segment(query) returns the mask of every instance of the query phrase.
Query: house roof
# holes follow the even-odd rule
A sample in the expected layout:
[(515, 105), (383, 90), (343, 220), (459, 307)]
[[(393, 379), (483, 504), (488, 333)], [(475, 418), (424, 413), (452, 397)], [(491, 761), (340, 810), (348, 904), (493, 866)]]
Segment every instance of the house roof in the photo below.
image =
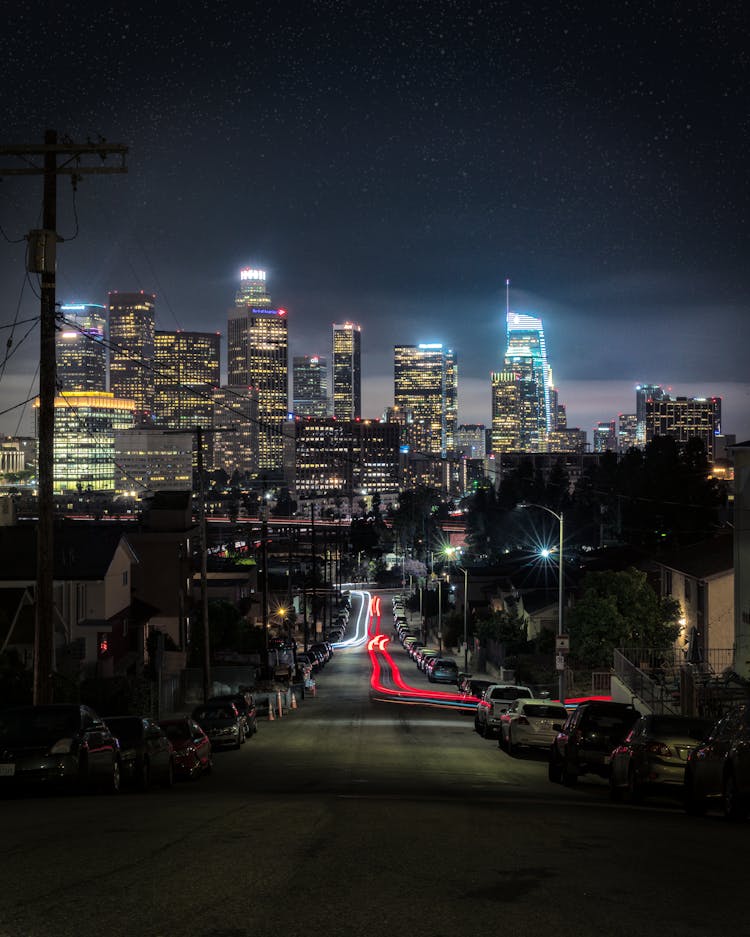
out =
[[(100, 580), (104, 578), (112, 562), (116, 550), (123, 539), (128, 550), (133, 553), (118, 524), (110, 528), (105, 524), (61, 523), (54, 526), (54, 551), (53, 578), (58, 581), (71, 580)], [(0, 554), (4, 558), (0, 568), (0, 581), (35, 581), (37, 573), (37, 524), (23, 523), (0, 528)]]
[(708, 579), (734, 570), (734, 553), (733, 532), (719, 534), (713, 538), (660, 557), (658, 561), (660, 565), (668, 569), (685, 574), (696, 579)]

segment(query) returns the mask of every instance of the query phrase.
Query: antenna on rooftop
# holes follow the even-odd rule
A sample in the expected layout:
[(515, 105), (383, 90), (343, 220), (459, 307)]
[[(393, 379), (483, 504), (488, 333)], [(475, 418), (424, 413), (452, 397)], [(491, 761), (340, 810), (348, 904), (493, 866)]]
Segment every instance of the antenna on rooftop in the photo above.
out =
[(510, 279), (508, 277), (505, 282), (506, 288), (506, 319), (509, 313), (509, 293)]

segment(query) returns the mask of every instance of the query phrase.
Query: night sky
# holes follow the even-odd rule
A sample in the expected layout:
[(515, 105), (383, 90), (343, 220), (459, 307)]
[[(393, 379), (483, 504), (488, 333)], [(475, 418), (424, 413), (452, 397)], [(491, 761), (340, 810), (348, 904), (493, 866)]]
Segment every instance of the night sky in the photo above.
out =
[[(76, 198), (80, 234), (58, 249), (58, 299), (103, 302), (108, 289), (156, 291), (158, 327), (225, 331), (241, 265), (264, 266), (274, 300), (289, 311), (291, 354), (330, 354), (330, 323), (350, 319), (363, 325), (364, 415), (377, 416), (393, 397), (393, 344), (443, 340), (459, 354), (459, 420), (490, 423), (489, 372), (500, 367), (504, 348), (505, 277), (511, 278), (511, 309), (543, 316), (554, 380), (569, 411), (569, 424), (584, 427), (635, 409), (635, 382), (663, 383), (679, 394), (724, 396), (724, 431), (750, 438), (750, 379), (747, 372), (748, 290), (748, 12), (741, 0), (709, 2), (405, 2), (205, 3), (37, 2), (5, 2), (0, 78), (3, 120), (0, 143), (40, 143), (48, 126), (78, 142), (99, 136), (130, 146), (128, 175), (83, 178)], [(4, 235), (13, 241), (40, 223), (41, 177), (6, 177), (0, 184), (0, 217)], [(0, 240), (3, 326), (36, 315), (38, 303), (24, 277), (24, 245)], [(29, 397), (38, 355), (38, 332), (32, 332), (9, 360), (0, 380), (0, 410)], [(76, 231), (71, 186), (60, 184), (58, 232), (67, 239)], [(22, 410), (0, 416), (0, 430), (15, 433)], [(19, 325), (12, 334), (18, 344), (30, 325)], [(31, 431), (28, 409), (19, 429)]]

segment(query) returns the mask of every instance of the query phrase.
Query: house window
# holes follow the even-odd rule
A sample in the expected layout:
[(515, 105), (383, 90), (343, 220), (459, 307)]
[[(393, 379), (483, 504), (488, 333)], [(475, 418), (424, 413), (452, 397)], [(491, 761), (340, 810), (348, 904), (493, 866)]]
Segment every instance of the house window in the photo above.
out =
[(127, 587), (128, 583), (128, 572), (126, 569), (122, 574), (122, 585)]
[(664, 569), (663, 574), (663, 585), (664, 595), (671, 596), (672, 594), (672, 570), (668, 569)]
[(692, 581), (689, 577), (685, 577), (684, 584), (684, 595), (686, 603), (690, 603), (692, 600)]

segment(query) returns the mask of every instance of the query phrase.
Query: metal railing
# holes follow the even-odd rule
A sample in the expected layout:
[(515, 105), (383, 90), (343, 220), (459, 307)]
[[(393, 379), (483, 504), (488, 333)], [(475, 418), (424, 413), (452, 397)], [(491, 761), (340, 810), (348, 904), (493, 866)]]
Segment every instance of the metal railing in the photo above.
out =
[[(615, 674), (623, 684), (629, 688), (632, 693), (646, 704), (652, 712), (680, 714), (680, 691), (679, 672), (673, 655), (663, 653), (656, 659), (652, 648), (653, 657), (646, 656), (642, 648), (637, 650), (638, 665), (631, 660), (632, 648), (613, 651), (613, 667)], [(654, 659), (653, 667), (649, 662)]]

